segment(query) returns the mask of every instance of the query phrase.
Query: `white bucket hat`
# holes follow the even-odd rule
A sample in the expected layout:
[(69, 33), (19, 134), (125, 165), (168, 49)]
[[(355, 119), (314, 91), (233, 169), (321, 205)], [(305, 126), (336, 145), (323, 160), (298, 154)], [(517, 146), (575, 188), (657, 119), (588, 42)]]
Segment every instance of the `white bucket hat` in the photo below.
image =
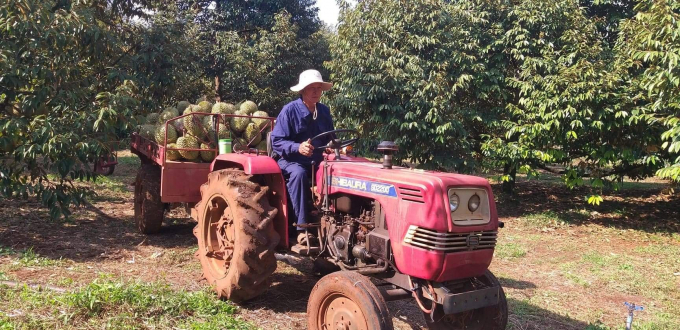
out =
[(295, 92), (299, 92), (309, 85), (313, 83), (321, 83), (324, 91), (330, 90), (333, 84), (328, 82), (324, 82), (320, 72), (316, 70), (310, 69), (311, 70), (306, 70), (301, 73), (299, 77), (299, 83), (296, 85), (291, 87), (290, 89)]

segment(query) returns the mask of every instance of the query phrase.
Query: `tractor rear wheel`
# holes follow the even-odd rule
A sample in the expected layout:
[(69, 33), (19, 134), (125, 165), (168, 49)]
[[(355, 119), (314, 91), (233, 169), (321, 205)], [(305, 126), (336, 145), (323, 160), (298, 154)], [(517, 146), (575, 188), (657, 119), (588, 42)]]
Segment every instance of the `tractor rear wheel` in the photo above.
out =
[(201, 186), (202, 200), (195, 206), (198, 224), (193, 231), (198, 240), (198, 250), (196, 254), (201, 263), (205, 278), (214, 288), (219, 296), (237, 302), (241, 302), (254, 298), (264, 292), (269, 286), (269, 276), (275, 271), (277, 266), (274, 251), (280, 239), (273, 227), (273, 220), (279, 210), (270, 206), (267, 197), (268, 187), (256, 183), (253, 177), (237, 169), (226, 169), (209, 173), (208, 182)]
[(161, 227), (164, 215), (164, 205), (161, 201), (160, 188), (161, 170), (159, 166), (150, 164), (142, 164), (138, 171), (135, 184), (134, 209), (134, 214), (138, 229), (142, 234), (153, 234), (158, 232)]
[(308, 323), (308, 329), (312, 330), (333, 329), (364, 330), (388, 330), (393, 329), (393, 323), (383, 296), (369, 278), (355, 272), (347, 271), (342, 271), (329, 274), (318, 281), (311, 292), (307, 307)]
[(499, 300), (497, 305), (490, 306), (473, 310), (450, 315), (444, 315), (441, 306), (436, 307), (433, 322), (430, 313), (423, 313), (424, 317), (429, 329), (437, 330), (454, 329), (490, 330), (505, 329), (508, 322), (508, 308), (505, 294), (498, 280), (488, 269), (485, 274), (472, 280), (467, 289), (472, 289), (472, 281), (479, 280), (488, 286), (497, 285), (499, 288)]

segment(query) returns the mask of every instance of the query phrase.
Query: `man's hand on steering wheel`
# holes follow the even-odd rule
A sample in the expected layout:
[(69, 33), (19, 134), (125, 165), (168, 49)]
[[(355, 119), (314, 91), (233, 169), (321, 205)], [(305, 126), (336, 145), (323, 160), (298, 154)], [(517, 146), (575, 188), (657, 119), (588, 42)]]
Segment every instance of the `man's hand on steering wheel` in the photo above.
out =
[[(360, 137), (359, 131), (352, 129), (338, 129), (322, 133), (310, 139), (309, 141), (313, 141), (319, 139), (328, 135), (332, 135), (330, 141), (324, 146), (319, 149), (327, 151), (330, 149), (331, 152), (335, 151), (337, 156), (340, 154), (340, 150), (357, 142)], [(351, 133), (356, 137), (345, 140), (340, 140), (336, 138), (336, 133)]]

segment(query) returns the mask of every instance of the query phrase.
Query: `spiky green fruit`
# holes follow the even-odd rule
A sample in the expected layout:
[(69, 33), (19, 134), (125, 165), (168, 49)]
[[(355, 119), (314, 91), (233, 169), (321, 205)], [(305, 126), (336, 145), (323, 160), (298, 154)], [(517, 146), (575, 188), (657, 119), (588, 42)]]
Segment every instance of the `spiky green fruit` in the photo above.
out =
[[(231, 120), (230, 125), (232, 130), (236, 132), (243, 132), (246, 128), (250, 122), (250, 118), (248, 117), (232, 117)], [(246, 115), (246, 114), (239, 110), (234, 113), (236, 115)]]
[(203, 115), (198, 115), (192, 113), (183, 118), (184, 129), (185, 129), (187, 133), (196, 137), (201, 137), (205, 135), (205, 131), (203, 127)]
[(166, 154), (166, 160), (175, 161), (180, 159), (182, 157), (181, 156), (178, 150), (168, 150), (171, 149), (178, 148), (176, 144), (174, 143), (167, 145)]
[(218, 134), (218, 138), (220, 139), (224, 139), (231, 138), (232, 136), (231, 130), (230, 130), (228, 125), (220, 125)]
[(266, 141), (262, 141), (257, 145), (257, 149), (261, 151), (267, 152), (267, 145)]
[(235, 151), (243, 151), (248, 150), (248, 141), (243, 138), (239, 137), (236, 137), (232, 142), (232, 149)]
[(173, 115), (173, 117), (175, 117), (179, 116), (180, 111), (175, 107), (169, 107), (164, 110), (172, 113)]
[(183, 111), (191, 104), (187, 101), (181, 101), (177, 104), (176, 108), (178, 111), (178, 113), (183, 113)]
[(144, 125), (141, 125), (139, 133), (142, 137), (147, 138), (145, 139), (155, 140), (154, 136), (155, 134), (156, 129), (156, 125), (148, 124)]
[(205, 150), (207, 151), (200, 151), (200, 157), (203, 161), (210, 162), (215, 158), (215, 153), (213, 150), (206, 150), (208, 149), (215, 149), (211, 145), (203, 143), (202, 143), (200, 147), (200, 148)]
[(259, 129), (255, 123), (249, 123), (245, 131), (244, 132), (244, 136), (242, 137), (248, 141), (253, 141), (248, 145), (252, 146), (255, 146), (260, 143), (262, 137), (260, 133)]
[[(252, 118), (252, 122), (256, 124), (258, 128), (262, 128), (270, 123), (270, 119), (256, 118)], [(264, 111), (260, 110), (255, 112), (251, 115), (254, 117), (269, 117), (268, 113)]]
[[(169, 109), (164, 110), (160, 115), (158, 121), (159, 124), (163, 124), (167, 121), (173, 119), (171, 118), (177, 117), (176, 109), (172, 108), (172, 110), (167, 110)], [(174, 112), (172, 111), (173, 109), (174, 111)]]
[[(178, 148), (184, 148), (199, 149), (199, 143), (197, 139), (193, 137), (189, 136), (184, 136), (177, 139), (177, 143), (176, 144)], [(179, 152), (182, 157), (188, 160), (192, 160), (196, 159), (199, 155), (199, 151), (180, 150)]]
[(213, 105), (213, 104), (208, 101), (201, 101), (199, 104), (198, 102), (199, 112), (210, 113), (212, 109)]
[(250, 115), (257, 111), (258, 110), (257, 105), (255, 102), (248, 100), (241, 104), (239, 110), (244, 113)]
[(199, 112), (197, 111), (201, 108), (196, 105), (190, 104), (191, 105), (187, 106), (182, 113), (184, 115), (185, 115), (192, 112)]
[(228, 103), (218, 102), (212, 107), (212, 113), (227, 114), (232, 114), (236, 111), (236, 107), (232, 104)]
[[(166, 130), (166, 125), (164, 124), (158, 126), (155, 132), (155, 139), (157, 143), (162, 144), (163, 144), (165, 140)], [(169, 143), (173, 143), (177, 141), (178, 135), (175, 129), (172, 125), (168, 125), (167, 136), (167, 142)]]
[(158, 113), (151, 113), (147, 115), (147, 124), (157, 124), (158, 120), (160, 116)]

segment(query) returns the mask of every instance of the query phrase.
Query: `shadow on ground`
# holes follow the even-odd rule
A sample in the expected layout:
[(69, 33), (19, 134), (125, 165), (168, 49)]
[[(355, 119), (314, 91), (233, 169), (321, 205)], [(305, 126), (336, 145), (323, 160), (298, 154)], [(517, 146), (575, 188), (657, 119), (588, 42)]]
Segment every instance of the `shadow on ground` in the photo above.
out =
[(141, 244), (164, 248), (189, 247), (197, 244), (192, 232), (195, 223), (189, 219), (180, 217), (172, 213), (166, 219), (170, 224), (164, 223), (160, 233), (148, 236), (138, 233), (133, 216), (120, 214), (132, 205), (127, 205), (103, 210), (91, 204), (83, 207), (89, 211), (87, 215), (71, 221), (52, 221), (40, 204), (34, 201), (1, 200), (0, 207), (3, 211), (0, 220), (0, 245), (18, 251), (32, 249), (41, 256), (52, 259), (69, 259), (79, 262), (92, 260), (109, 251), (124, 250), (135, 250)]
[(680, 204), (680, 195), (661, 195), (661, 188), (655, 189), (629, 189), (616, 192), (609, 192), (606, 200), (598, 206), (588, 205), (585, 197), (589, 194), (584, 188), (571, 190), (563, 185), (549, 185), (535, 181), (517, 182), (513, 195), (501, 194), (500, 185), (493, 185), (494, 192), (498, 198), (497, 209), (500, 218), (520, 218), (550, 211), (561, 221), (574, 225), (595, 224), (620, 229), (633, 229), (653, 233), (680, 233), (680, 208), (672, 206)]

